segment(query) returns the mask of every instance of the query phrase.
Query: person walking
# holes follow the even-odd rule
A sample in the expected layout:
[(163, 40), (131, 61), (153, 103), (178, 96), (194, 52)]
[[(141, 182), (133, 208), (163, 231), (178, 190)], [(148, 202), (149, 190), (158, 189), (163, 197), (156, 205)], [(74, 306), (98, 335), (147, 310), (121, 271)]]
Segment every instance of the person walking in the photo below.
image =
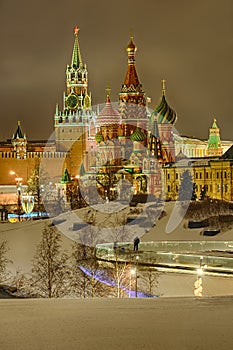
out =
[(140, 242), (140, 240), (137, 235), (134, 240), (134, 251), (138, 251), (138, 247)]

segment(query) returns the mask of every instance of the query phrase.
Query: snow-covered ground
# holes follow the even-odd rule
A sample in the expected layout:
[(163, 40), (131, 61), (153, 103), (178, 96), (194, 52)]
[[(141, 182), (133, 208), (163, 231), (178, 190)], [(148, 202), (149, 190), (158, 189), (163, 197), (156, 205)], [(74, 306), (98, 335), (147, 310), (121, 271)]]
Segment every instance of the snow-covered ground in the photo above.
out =
[[(95, 350), (155, 350), (206, 350), (213, 349), (219, 350), (232, 349), (233, 345), (232, 329), (233, 297), (233, 286), (232, 277), (210, 276), (203, 276), (203, 297), (193, 298), (194, 284), (197, 276), (192, 274), (165, 273), (160, 274), (156, 291), (160, 298), (146, 299), (94, 299), (54, 299), (0, 300), (0, 310), (1, 348), (7, 350), (48, 350)], [(9, 267), (13, 274), (17, 270), (26, 273), (30, 271), (32, 259), (39, 241), (42, 229), (47, 220), (11, 224), (9, 223), (0, 224), (0, 240), (7, 240), (9, 248), (8, 256), (12, 261)], [(174, 230), (166, 234), (166, 229), (173, 210), (170, 204), (166, 207), (166, 216), (159, 220), (151, 230), (141, 237), (141, 241), (172, 240), (203, 240), (199, 229), (190, 230), (185, 228), (185, 221), (175, 218)], [(73, 240), (77, 238), (78, 232), (72, 230), (73, 223), (83, 220), (89, 209), (82, 210), (78, 212), (62, 214), (58, 220), (64, 219), (68, 221), (58, 223), (57, 227), (62, 232), (62, 249), (70, 250)], [(109, 208), (92, 208), (97, 212), (95, 221), (98, 227), (110, 225), (112, 218), (107, 216), (116, 213)], [(233, 230), (214, 237), (207, 237), (206, 240), (214, 240), (233, 241)], [(118, 212), (120, 216), (125, 209), (121, 207)]]
[(212, 298), (172, 298), (142, 299), (84, 299), (74, 300), (66, 299), (40, 300), (0, 300), (1, 349), (10, 350), (148, 350), (227, 350), (233, 349), (232, 325), (233, 303), (233, 297), (216, 297)]
[[(17, 270), (26, 273), (30, 272), (33, 257), (36, 250), (36, 246), (39, 242), (41, 237), (41, 232), (45, 224), (52, 220), (42, 220), (38, 221), (32, 221), (16, 223), (4, 223), (0, 224), (0, 240), (7, 240), (9, 248), (8, 257), (13, 261), (9, 265), (9, 269), (14, 275)], [(170, 233), (166, 233), (166, 229), (168, 222), (172, 216), (173, 207), (172, 203), (167, 203), (165, 210), (167, 215), (162, 217), (150, 231), (141, 237), (141, 241), (182, 240), (203, 240), (204, 236), (200, 236), (200, 229), (194, 229), (192, 230), (185, 228), (185, 220), (181, 221), (175, 229)], [(163, 273), (159, 278), (159, 285), (156, 294), (163, 296), (192, 296), (196, 275)], [(83, 222), (84, 218), (91, 217), (90, 208), (85, 208), (75, 212), (64, 213), (60, 217), (56, 219), (58, 223), (57, 228), (62, 232), (62, 248), (69, 251), (73, 242), (79, 235), (79, 231), (73, 231), (72, 228), (74, 222)], [(91, 209), (95, 214), (96, 226), (100, 235), (102, 235), (102, 225), (106, 226), (109, 225), (108, 232), (112, 233), (117, 227), (111, 227), (111, 221), (118, 216), (124, 215), (124, 209), (130, 212), (130, 208), (120, 205), (109, 203), (103, 208), (97, 206)], [(233, 294), (233, 284), (230, 277), (210, 276), (203, 276), (203, 294), (204, 296)], [(205, 237), (209, 241), (214, 240), (233, 241), (233, 230), (211, 237)], [(109, 237), (109, 241), (114, 241), (114, 235)], [(132, 230), (132, 240), (136, 233)], [(61, 223), (61, 219), (67, 220)], [(115, 211), (112, 213), (113, 207)], [(126, 225), (127, 228), (131, 225)]]

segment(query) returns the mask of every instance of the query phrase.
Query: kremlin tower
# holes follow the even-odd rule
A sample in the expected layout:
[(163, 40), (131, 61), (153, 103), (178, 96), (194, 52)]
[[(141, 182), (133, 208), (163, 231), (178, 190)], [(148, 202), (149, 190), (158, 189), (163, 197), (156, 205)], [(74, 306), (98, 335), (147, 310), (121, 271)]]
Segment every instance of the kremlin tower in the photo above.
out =
[(27, 141), (26, 134), (23, 134), (21, 129), (20, 122), (21, 121), (18, 121), (18, 125), (15, 134), (13, 134), (11, 141), (13, 148), (13, 152), (17, 153), (16, 154), (16, 158), (19, 159), (26, 159), (27, 157)]
[(82, 162), (86, 149), (87, 134), (90, 133), (91, 121), (95, 116), (91, 108), (91, 98), (88, 92), (88, 73), (86, 64), (83, 63), (79, 45), (78, 34), (79, 36), (79, 29), (77, 25), (74, 29), (74, 43), (72, 55), (71, 64), (66, 67), (66, 92), (64, 92), (63, 102), (63, 106), (60, 111), (57, 104), (54, 119), (56, 151), (68, 152), (70, 160), (68, 168), (70, 174), (77, 175), (79, 167)]
[(210, 156), (221, 156), (223, 152), (223, 150), (221, 146), (220, 134), (220, 130), (217, 125), (216, 120), (214, 117), (214, 121), (211, 128), (210, 128), (208, 144), (207, 149), (207, 155)]

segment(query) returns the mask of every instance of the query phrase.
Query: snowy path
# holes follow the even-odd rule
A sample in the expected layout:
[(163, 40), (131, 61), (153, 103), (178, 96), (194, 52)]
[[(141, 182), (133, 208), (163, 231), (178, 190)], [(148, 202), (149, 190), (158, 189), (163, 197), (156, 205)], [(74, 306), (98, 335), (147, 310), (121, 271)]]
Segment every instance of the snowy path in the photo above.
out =
[(160, 298), (151, 300), (145, 299), (121, 299), (57, 300), (0, 300), (0, 306), (1, 348), (7, 350), (48, 350), (106, 350), (202, 350), (220, 350), (233, 349), (232, 329), (233, 297), (216, 297), (214, 298)]

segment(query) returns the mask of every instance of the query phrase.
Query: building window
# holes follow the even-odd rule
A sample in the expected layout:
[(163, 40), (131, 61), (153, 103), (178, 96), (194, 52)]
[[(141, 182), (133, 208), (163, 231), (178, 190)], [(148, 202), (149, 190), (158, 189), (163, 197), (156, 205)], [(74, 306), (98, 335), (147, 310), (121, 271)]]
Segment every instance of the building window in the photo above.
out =
[(225, 191), (227, 194), (228, 190), (228, 185), (226, 183), (225, 187)]
[(224, 173), (224, 178), (227, 178), (227, 174), (225, 170)]
[(168, 192), (170, 192), (170, 186), (169, 184), (167, 188)]
[(198, 173), (195, 174), (196, 179), (198, 179)]
[(217, 188), (217, 192), (220, 192), (220, 185), (218, 183)]
[(202, 173), (200, 171), (199, 178), (202, 179)]
[(218, 180), (219, 176), (219, 172), (216, 172), (216, 177)]
[(180, 178), (179, 177), (178, 175), (180, 174), (176, 173), (176, 179)]
[(168, 172), (167, 177), (168, 181), (170, 178), (170, 174)]

